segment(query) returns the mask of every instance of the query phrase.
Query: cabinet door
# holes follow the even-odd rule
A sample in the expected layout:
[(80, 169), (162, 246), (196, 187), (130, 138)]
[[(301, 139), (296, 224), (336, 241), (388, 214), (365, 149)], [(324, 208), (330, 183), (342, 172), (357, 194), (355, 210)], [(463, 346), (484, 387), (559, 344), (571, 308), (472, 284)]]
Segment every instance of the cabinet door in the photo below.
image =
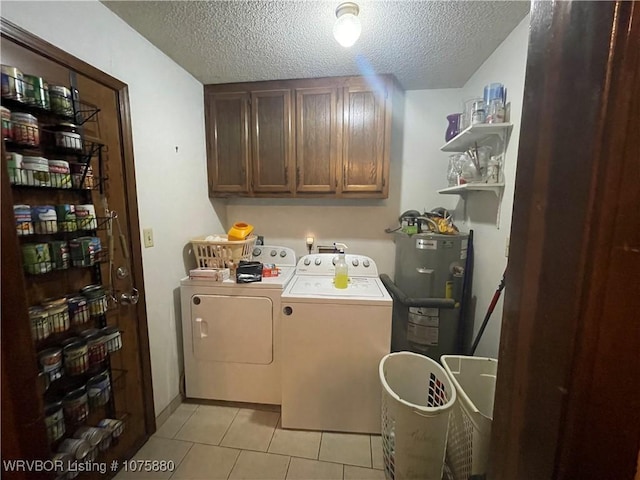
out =
[(245, 92), (207, 94), (205, 102), (206, 106), (205, 113), (207, 129), (206, 135), (207, 141), (207, 156), (209, 191), (211, 196), (221, 193), (249, 193), (249, 118), (248, 114), (249, 94)]
[(338, 88), (323, 87), (319, 88), (306, 88), (296, 89), (296, 192), (329, 193), (335, 192), (338, 185), (337, 178), (337, 170), (339, 150), (340, 134), (339, 124), (341, 119), (337, 112), (339, 107)]
[(385, 141), (386, 137), (385, 124), (386, 109), (385, 104), (387, 94), (385, 85), (346, 86), (343, 90), (343, 123), (342, 160), (342, 179), (341, 186), (342, 192), (386, 192), (386, 184), (385, 173), (389, 155), (385, 153)]
[(252, 191), (257, 193), (264, 192), (291, 192), (293, 183), (291, 174), (293, 152), (291, 98), (291, 90), (275, 90), (251, 91), (252, 126), (251, 130), (252, 146)]

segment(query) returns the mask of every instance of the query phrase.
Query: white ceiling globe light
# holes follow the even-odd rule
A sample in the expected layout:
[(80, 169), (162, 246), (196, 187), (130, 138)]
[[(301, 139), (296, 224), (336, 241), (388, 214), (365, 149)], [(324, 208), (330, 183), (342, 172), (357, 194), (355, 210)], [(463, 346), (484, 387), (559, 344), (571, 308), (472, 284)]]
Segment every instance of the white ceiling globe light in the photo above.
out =
[(357, 40), (361, 33), (361, 23), (357, 16), (359, 12), (359, 8), (358, 5), (352, 2), (346, 2), (339, 5), (336, 10), (336, 15), (337, 19), (332, 30), (335, 38), (339, 44), (346, 48), (351, 47)]

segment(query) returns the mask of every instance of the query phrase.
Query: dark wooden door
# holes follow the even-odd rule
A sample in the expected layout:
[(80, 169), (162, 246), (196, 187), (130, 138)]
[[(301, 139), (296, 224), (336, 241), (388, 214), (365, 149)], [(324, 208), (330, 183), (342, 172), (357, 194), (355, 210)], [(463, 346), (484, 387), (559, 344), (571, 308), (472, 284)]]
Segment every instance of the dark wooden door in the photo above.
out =
[(293, 154), (292, 121), (292, 108), (291, 89), (276, 89), (274, 90), (259, 90), (251, 91), (251, 111), (252, 115), (251, 134), (252, 157), (251, 162), (253, 167), (251, 184), (253, 193), (281, 192), (288, 193), (293, 191), (293, 175), (291, 174)]
[(342, 147), (342, 179), (341, 188), (342, 192), (382, 192), (386, 185), (385, 173), (385, 102), (387, 94), (385, 86), (380, 86), (364, 84), (360, 86), (351, 86), (343, 88), (343, 124)]
[(207, 127), (206, 137), (207, 141), (207, 153), (209, 189), (210, 196), (227, 193), (248, 193), (250, 185), (249, 106), (250, 94), (244, 92), (217, 93), (205, 92), (205, 119)]
[(638, 187), (640, 149), (637, 137), (640, 125), (640, 5), (636, 2), (533, 2), (512, 227), (492, 433), (489, 478), (498, 480), (589, 479), (630, 480), (636, 475), (640, 438), (640, 194)]
[(338, 187), (337, 172), (340, 152), (339, 147), (341, 139), (341, 122), (339, 96), (339, 90), (336, 86), (322, 87), (296, 88), (296, 191), (302, 193), (335, 193)]
[[(45, 390), (42, 376), (35, 378), (38, 371), (38, 351), (56, 345), (90, 327), (117, 326), (122, 332), (122, 348), (110, 354), (107, 362), (99, 366), (109, 372), (111, 387), (110, 402), (104, 406), (94, 405), (86, 422), (93, 426), (106, 416), (122, 419), (125, 425), (124, 433), (99, 457), (101, 461), (130, 458), (155, 429), (141, 255), (133, 158), (126, 85), (2, 20), (3, 60), (29, 73), (44, 77), (52, 84), (73, 87), (79, 92), (80, 100), (76, 106), (80, 113), (76, 122), (82, 135), (84, 148), (81, 153), (52, 148), (44, 143), (32, 151), (42, 156), (84, 162), (92, 167), (94, 177), (90, 183), (86, 178), (82, 188), (48, 188), (28, 186), (21, 181), (9, 186), (5, 161), (2, 170), (2, 304), (3, 460), (19, 451), (21, 458), (48, 459), (62, 441), (47, 442), (43, 411), (44, 404), (56, 400), (71, 386), (84, 381), (85, 376), (64, 375)], [(72, 238), (74, 232), (28, 235), (16, 235), (12, 204), (51, 205), (93, 203), (97, 220), (89, 234), (100, 238), (104, 250), (95, 258), (100, 262), (87, 268), (71, 268), (51, 271), (40, 275), (26, 275), (22, 260), (21, 247), (33, 241), (44, 242)], [(27, 308), (41, 303), (47, 298), (77, 294), (80, 288), (90, 283), (99, 283), (119, 301), (121, 293), (130, 293), (137, 288), (140, 301), (136, 304), (108, 301), (108, 311), (98, 319), (90, 318), (83, 324), (72, 324), (70, 329), (41, 339), (32, 338)], [(61, 119), (45, 111), (33, 111), (38, 118), (43, 139), (50, 124), (59, 123)], [(110, 255), (107, 210), (118, 212), (118, 223), (113, 222), (114, 248)], [(127, 267), (128, 276), (122, 282), (109, 274), (119, 266)], [(67, 420), (66, 436), (73, 434), (76, 426)], [(20, 145), (11, 145), (11, 151), (22, 151)], [(13, 478), (12, 473), (3, 472), (3, 477)], [(17, 112), (24, 106), (12, 105)], [(5, 400), (10, 403), (5, 413)]]

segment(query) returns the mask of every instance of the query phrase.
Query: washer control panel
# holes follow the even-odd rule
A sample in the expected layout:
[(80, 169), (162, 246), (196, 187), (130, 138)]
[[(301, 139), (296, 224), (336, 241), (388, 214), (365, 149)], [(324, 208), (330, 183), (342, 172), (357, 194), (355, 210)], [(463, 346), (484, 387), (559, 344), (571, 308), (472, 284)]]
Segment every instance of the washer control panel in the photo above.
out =
[[(335, 269), (335, 264), (338, 259), (338, 254), (327, 253), (325, 254), (314, 254), (306, 255), (299, 260), (296, 269), (296, 275), (334, 275)], [(374, 261), (369, 257), (361, 255), (345, 254), (345, 259), (347, 263), (349, 271), (349, 276), (372, 277), (378, 277), (377, 267)]]

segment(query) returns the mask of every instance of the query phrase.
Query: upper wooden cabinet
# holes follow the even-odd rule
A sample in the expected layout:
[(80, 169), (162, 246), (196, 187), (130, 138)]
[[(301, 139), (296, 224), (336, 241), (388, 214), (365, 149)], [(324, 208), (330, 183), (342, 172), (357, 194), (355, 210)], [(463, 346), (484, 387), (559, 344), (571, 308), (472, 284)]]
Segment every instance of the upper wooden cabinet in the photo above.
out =
[(251, 126), (252, 158), (252, 176), (251, 181), (252, 191), (258, 193), (276, 192), (289, 193), (293, 191), (293, 176), (291, 172), (293, 165), (292, 116), (292, 103), (290, 90), (282, 89), (274, 90), (251, 91), (251, 101), (252, 121)]
[(388, 198), (391, 139), (392, 99), (400, 90), (392, 76), (382, 75), (374, 77), (339, 77), (205, 86), (206, 127), (208, 150), (209, 188), (211, 196), (310, 197), (361, 198)]
[(339, 138), (340, 132), (339, 123), (341, 118), (338, 114), (339, 89), (334, 87), (296, 88), (296, 191), (303, 193), (335, 193), (338, 187), (337, 169), (339, 160)]

